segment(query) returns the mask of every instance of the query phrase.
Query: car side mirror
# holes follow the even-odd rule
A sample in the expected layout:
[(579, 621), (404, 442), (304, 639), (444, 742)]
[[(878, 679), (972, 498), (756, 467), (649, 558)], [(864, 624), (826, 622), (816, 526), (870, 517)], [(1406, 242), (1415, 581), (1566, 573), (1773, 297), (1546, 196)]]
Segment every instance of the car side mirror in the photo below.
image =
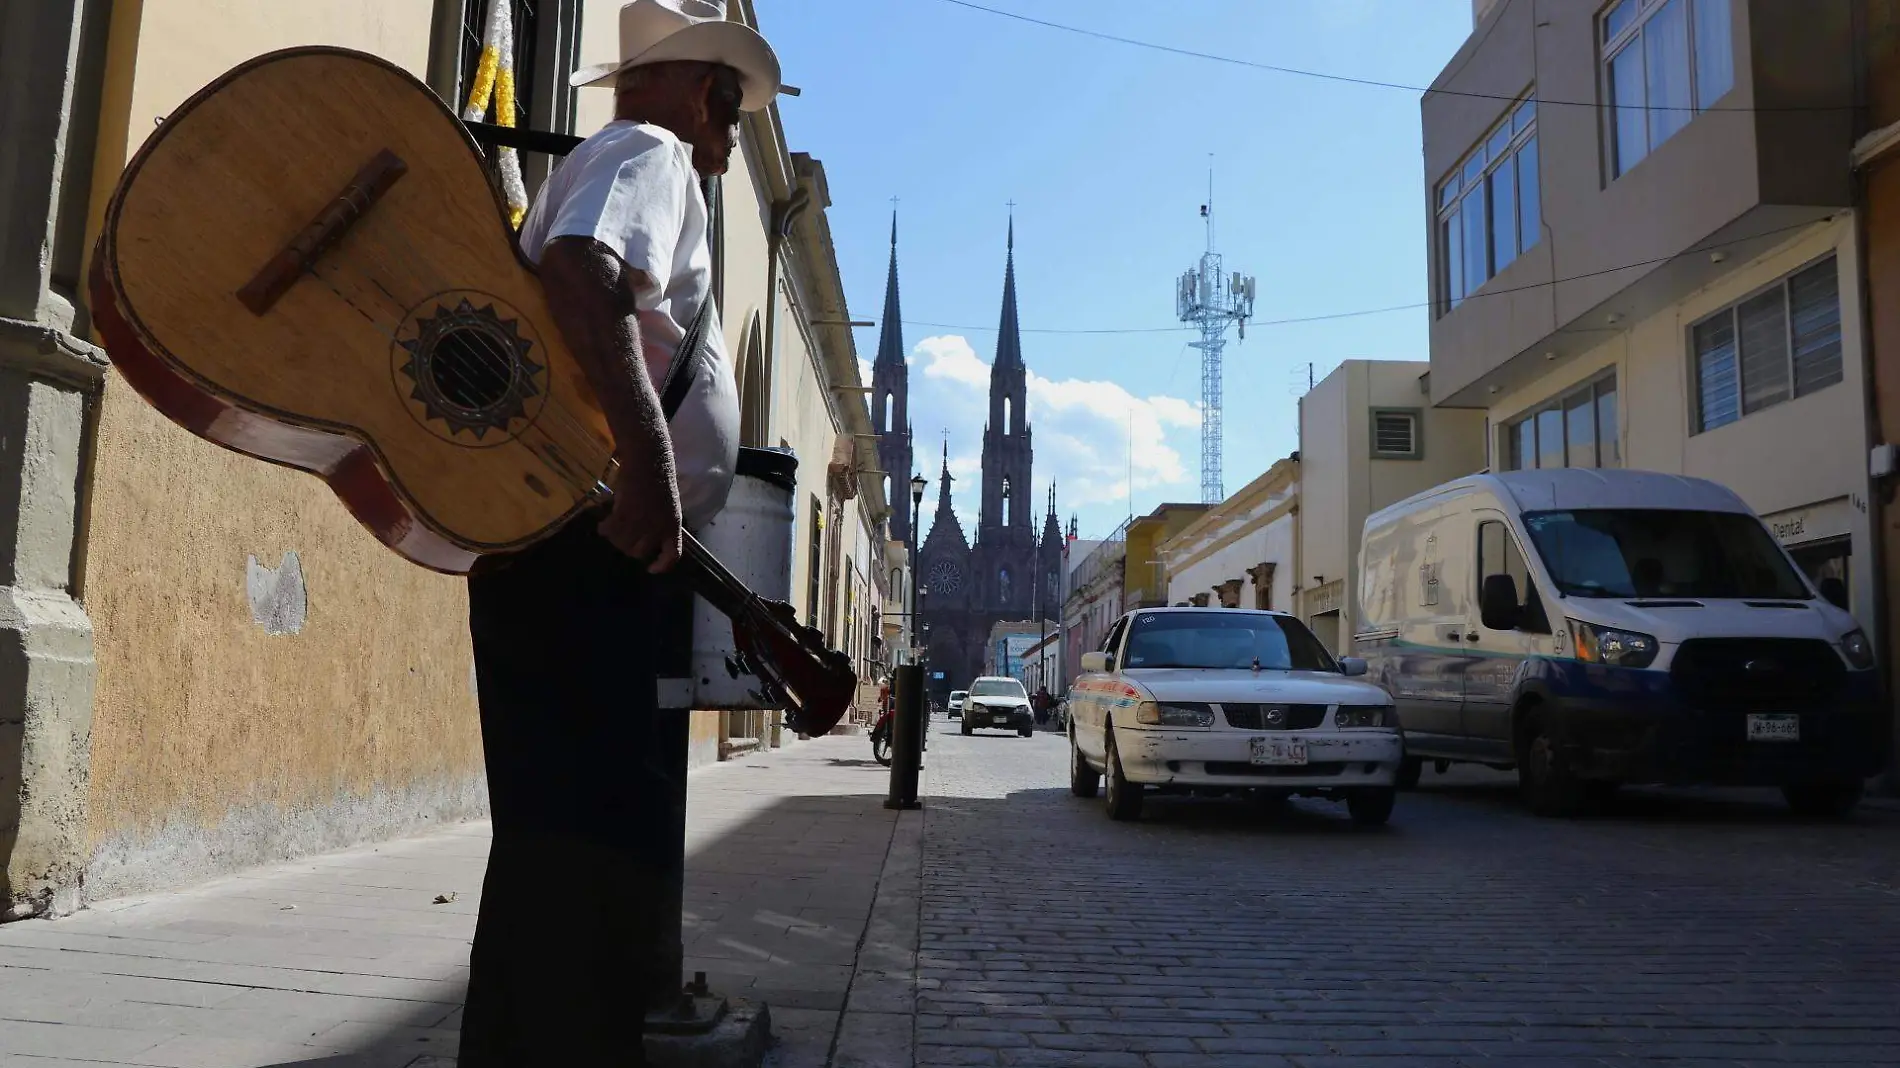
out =
[(1339, 664), (1342, 674), (1349, 677), (1364, 676), (1368, 671), (1368, 664), (1365, 659), (1354, 657), (1343, 657), (1339, 659)]
[(1516, 629), (1520, 619), (1520, 603), (1514, 579), (1509, 574), (1494, 574), (1484, 577), (1480, 593), (1480, 614), (1483, 625), (1490, 630), (1506, 631)]
[(1829, 576), (1818, 582), (1818, 591), (1823, 599), (1844, 611), (1848, 610), (1848, 592), (1843, 581), (1835, 576)]
[(1099, 651), (1091, 651), (1083, 654), (1081, 658), (1081, 670), (1085, 673), (1103, 673), (1112, 671), (1114, 659), (1112, 654)]

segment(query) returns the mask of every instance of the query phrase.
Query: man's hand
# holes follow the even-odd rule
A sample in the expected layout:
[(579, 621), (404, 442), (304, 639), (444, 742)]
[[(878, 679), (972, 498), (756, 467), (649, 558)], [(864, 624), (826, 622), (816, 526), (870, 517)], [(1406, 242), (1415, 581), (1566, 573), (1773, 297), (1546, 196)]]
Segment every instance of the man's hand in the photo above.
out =
[(616, 480), (614, 500), (610, 514), (598, 527), (600, 535), (631, 558), (651, 560), (649, 571), (656, 573), (667, 571), (678, 561), (683, 549), (683, 527), (676, 478), (669, 456), (663, 470), (641, 472), (622, 466)]
[(682, 518), (673, 454), (664, 415), (646, 366), (636, 313), (635, 288), (654, 284), (645, 275), (626, 266), (610, 249), (592, 238), (562, 237), (547, 244), (539, 269), (554, 319), (594, 390), (614, 438), (619, 469), (612, 512), (597, 528), (605, 539), (631, 557), (650, 560), (650, 571), (663, 572), (676, 564), (682, 550)]

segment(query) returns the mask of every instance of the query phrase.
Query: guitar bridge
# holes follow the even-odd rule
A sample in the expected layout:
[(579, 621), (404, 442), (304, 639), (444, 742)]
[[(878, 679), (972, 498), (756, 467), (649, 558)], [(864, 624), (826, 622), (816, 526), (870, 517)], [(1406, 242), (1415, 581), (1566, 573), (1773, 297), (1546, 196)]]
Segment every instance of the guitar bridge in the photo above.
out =
[(264, 316), (315, 261), (341, 238), (408, 170), (407, 163), (385, 148), (367, 162), (345, 188), (235, 295), (256, 316)]

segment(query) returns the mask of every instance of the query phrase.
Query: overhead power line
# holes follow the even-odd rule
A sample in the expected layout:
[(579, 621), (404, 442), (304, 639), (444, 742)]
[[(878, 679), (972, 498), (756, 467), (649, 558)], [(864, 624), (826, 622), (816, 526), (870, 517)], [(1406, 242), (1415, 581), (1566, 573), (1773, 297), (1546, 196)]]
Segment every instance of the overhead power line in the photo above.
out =
[[(1137, 39), (1027, 15), (966, 0), (937, 0), (942, 3), (1067, 33), (1134, 47), (1234, 66), (1332, 82), (1445, 96), (1452, 96), (1512, 103), (1522, 98), (1514, 95), (1450, 90), (1312, 70), (1243, 59)], [(1763, 113), (1833, 112), (1856, 109), (1856, 104), (1796, 106), (1761, 108), (1652, 105), (1610, 105), (1597, 101), (1547, 100), (1539, 97), (1538, 106), (1563, 106), (1599, 109), (1615, 107), (1620, 110)]]
[[(1784, 225), (1733, 239), (1700, 245), (1675, 254), (1637, 261), (1547, 281), (1483, 291), (1466, 296), (1462, 302), (1467, 303), (1599, 277), (1637, 268), (1665, 263), (1683, 256), (1716, 251), (1731, 246), (1745, 244), (1781, 234), (1806, 229), (1838, 217), (1831, 214), (1820, 220)], [(1338, 320), (1430, 308), (1436, 302), (1424, 301), (1313, 315), (1266, 320), (1248, 320), (1249, 328), (1284, 326)], [(1126, 335), (1179, 333), (1192, 328), (1182, 325), (1160, 327), (1063, 329), (1021, 327), (1019, 332), (1056, 335)], [(995, 333), (996, 326), (975, 326), (903, 319), (904, 325), (976, 333)]]

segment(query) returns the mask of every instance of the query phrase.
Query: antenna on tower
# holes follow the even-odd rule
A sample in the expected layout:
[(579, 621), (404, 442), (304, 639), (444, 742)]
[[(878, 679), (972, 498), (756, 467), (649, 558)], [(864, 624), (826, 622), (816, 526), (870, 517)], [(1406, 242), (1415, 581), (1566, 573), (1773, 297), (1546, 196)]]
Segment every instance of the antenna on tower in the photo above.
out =
[(1222, 468), (1222, 359), (1227, 325), (1237, 323), (1238, 339), (1244, 341), (1246, 323), (1253, 313), (1257, 282), (1255, 277), (1224, 273), (1221, 255), (1215, 250), (1215, 231), (1213, 171), (1210, 164), (1207, 201), (1199, 209), (1205, 222), (1207, 248), (1197, 266), (1182, 274), (1177, 282), (1177, 317), (1200, 330), (1201, 340), (1189, 344), (1202, 354), (1202, 501), (1213, 505), (1224, 499)]

